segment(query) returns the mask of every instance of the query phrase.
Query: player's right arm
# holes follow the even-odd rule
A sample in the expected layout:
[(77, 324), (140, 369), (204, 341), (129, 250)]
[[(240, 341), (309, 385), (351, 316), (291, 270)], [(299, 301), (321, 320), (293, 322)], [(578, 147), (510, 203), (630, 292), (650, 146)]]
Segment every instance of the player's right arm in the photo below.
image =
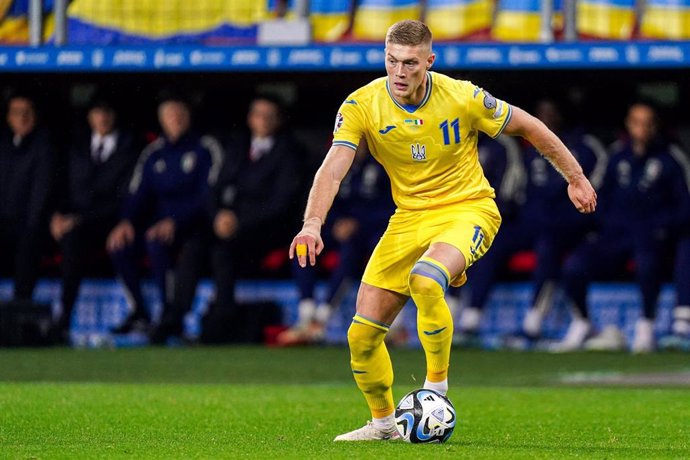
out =
[(316, 257), (323, 249), (324, 245), (320, 234), (322, 226), (337, 194), (341, 183), (353, 163), (358, 145), (362, 140), (365, 134), (367, 123), (366, 111), (363, 107), (356, 91), (341, 105), (337, 114), (333, 134), (333, 143), (315, 177), (309, 196), (304, 217), (304, 224), (302, 229), (293, 240), (289, 250), (290, 259), (297, 255), (300, 267), (306, 267), (307, 257), (311, 266), (315, 265)]
[(289, 256), (292, 260), (296, 254), (298, 258), (298, 264), (304, 268), (308, 257), (310, 265), (315, 265), (316, 255), (320, 254), (324, 246), (320, 233), (323, 224), (337, 194), (341, 183), (353, 163), (355, 155), (355, 150), (349, 146), (341, 145), (333, 145), (330, 149), (315, 176), (305, 211), (303, 228), (294, 238), (289, 249)]

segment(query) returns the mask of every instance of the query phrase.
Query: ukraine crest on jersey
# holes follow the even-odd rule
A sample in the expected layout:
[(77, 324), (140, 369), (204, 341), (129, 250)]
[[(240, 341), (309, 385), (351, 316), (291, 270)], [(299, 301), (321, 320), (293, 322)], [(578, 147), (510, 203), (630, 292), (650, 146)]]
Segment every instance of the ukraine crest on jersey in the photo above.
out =
[(387, 85), (387, 77), (379, 78), (349, 95), (337, 113), (333, 145), (343, 145), (356, 149), (360, 139), (364, 136), (373, 156), (383, 165), (390, 177), (394, 202), (401, 209), (424, 209), (458, 203), (463, 201), (496, 196), (484, 175), (478, 159), (477, 144), (478, 130), (496, 138), (508, 123), (511, 115), (511, 106), (467, 81), (456, 80), (442, 74), (428, 71), (426, 93), (419, 106), (405, 106), (395, 101)]

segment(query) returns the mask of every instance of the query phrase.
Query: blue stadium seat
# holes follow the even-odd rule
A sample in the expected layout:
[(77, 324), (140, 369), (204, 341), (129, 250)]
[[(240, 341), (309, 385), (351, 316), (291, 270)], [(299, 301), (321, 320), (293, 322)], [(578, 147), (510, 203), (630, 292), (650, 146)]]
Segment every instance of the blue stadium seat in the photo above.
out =
[(427, 0), (425, 20), (433, 32), (435, 39), (461, 39), (479, 33), (489, 31), (493, 22), (494, 0)]
[(341, 39), (350, 27), (350, 13), (352, 6), (352, 0), (312, 0), (310, 3), (310, 19), (312, 27), (312, 36), (314, 40), (324, 42), (332, 42)]
[(642, 36), (646, 38), (673, 40), (690, 40), (690, 0), (647, 0), (642, 12), (640, 31)]
[(393, 24), (401, 20), (408, 19), (420, 19), (421, 11), (421, 2), (418, 0), (360, 0), (354, 17), (353, 36), (356, 40), (379, 41), (384, 40), (388, 28)]
[(577, 4), (577, 30), (580, 36), (584, 38), (590, 38), (620, 40), (625, 40), (629, 39), (633, 36), (636, 24), (635, 4), (635, 0), (579, 0)]

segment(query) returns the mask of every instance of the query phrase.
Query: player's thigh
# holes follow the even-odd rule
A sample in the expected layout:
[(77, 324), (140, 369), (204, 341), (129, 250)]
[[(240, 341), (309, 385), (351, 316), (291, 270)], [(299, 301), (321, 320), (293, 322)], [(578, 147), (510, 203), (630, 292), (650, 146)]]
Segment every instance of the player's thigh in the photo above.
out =
[(390, 325), (397, 316), (408, 300), (408, 296), (400, 293), (376, 287), (363, 282), (361, 282), (357, 298), (357, 313), (368, 319)]
[(391, 222), (376, 246), (368, 262), (362, 277), (363, 282), (381, 289), (398, 293), (404, 296), (409, 296), (409, 288), (408, 284), (410, 271), (417, 261), (429, 247), (419, 240), (419, 229), (424, 223), (420, 213), (403, 211), (395, 214), (391, 220)]
[(451, 279), (453, 279), (464, 272), (466, 268), (466, 261), (462, 252), (452, 245), (441, 242), (437, 242), (432, 244), (424, 254), (425, 257), (428, 257), (440, 263), (447, 269), (450, 274)]
[[(430, 247), (442, 243), (451, 246), (461, 253), (462, 259), (456, 257), (454, 262), (456, 267), (455, 273), (448, 267), (456, 281), (453, 285), (462, 284), (463, 272), (487, 252), (498, 232), (501, 220), (497, 207), (492, 199), (486, 199), (473, 203), (465, 204), (451, 208), (442, 213), (430, 217), (429, 229), (441, 228), (434, 234), (430, 234), (429, 239)], [(448, 252), (451, 258), (454, 252)]]

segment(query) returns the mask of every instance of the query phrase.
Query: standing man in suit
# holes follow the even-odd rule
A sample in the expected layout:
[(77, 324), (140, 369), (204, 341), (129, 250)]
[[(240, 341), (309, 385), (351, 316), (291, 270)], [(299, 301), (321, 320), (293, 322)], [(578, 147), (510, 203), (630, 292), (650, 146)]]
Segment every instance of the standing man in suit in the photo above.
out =
[(118, 125), (117, 115), (112, 105), (106, 101), (95, 101), (87, 114), (89, 129), (73, 140), (68, 159), (68, 186), (66, 197), (52, 217), (50, 223), (50, 234), (60, 245), (63, 256), (62, 263), (62, 312), (55, 324), (57, 339), (66, 340), (68, 336), (71, 316), (81, 282), (89, 262), (93, 260), (93, 256), (105, 251), (105, 244), (108, 234), (118, 222), (120, 210), (130, 176), (138, 155), (137, 147), (131, 132)]
[(54, 145), (47, 131), (39, 126), (35, 102), (32, 97), (22, 94), (15, 94), (9, 98), (6, 118), (9, 129), (0, 133), (0, 257), (4, 262), (9, 261), (14, 282), (14, 300), (27, 301), (31, 300), (38, 274), (38, 268), (43, 244), (47, 239), (47, 220), (51, 194), (54, 181), (55, 161)]

